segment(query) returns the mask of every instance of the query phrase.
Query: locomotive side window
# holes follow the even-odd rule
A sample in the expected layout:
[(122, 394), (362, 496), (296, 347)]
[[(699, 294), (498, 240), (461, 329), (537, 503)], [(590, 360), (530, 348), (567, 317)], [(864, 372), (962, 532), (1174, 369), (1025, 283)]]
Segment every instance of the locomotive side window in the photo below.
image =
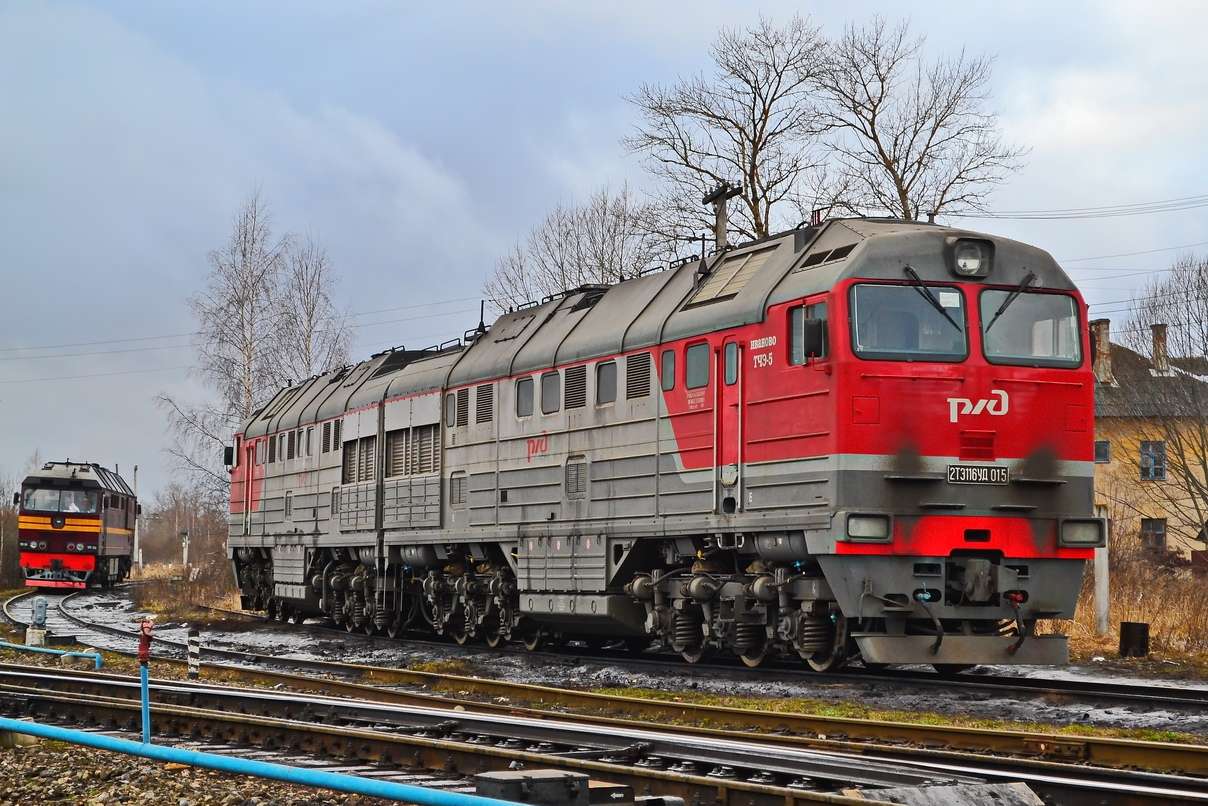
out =
[(445, 399), (445, 422), (447, 427), (455, 427), (457, 419), (457, 406), (455, 393), (448, 393)]
[(558, 412), (561, 406), (561, 380), (559, 371), (544, 373), (541, 378), (541, 406), (543, 414), (552, 414)]
[(615, 360), (596, 364), (596, 404), (601, 405), (614, 403), (616, 399), (617, 385), (617, 369)]
[(709, 384), (709, 346), (706, 342), (689, 346), (686, 351), (686, 388), (691, 389), (702, 388)]
[(287, 436), (288, 438), (288, 452), (286, 458), (291, 460), (295, 458), (296, 452), (296, 434), (294, 431), (290, 431)]
[(276, 454), (277, 440), (275, 436), (268, 437), (268, 458), (267, 460), (269, 464), (275, 463), (276, 459)]
[[(820, 320), (825, 322), (827, 318), (827, 306), (825, 302), (820, 302), (796, 307), (789, 310), (788, 321), (788, 340), (789, 350), (788, 361), (790, 365), (802, 365), (806, 363), (807, 357), (805, 353), (805, 337), (804, 333), (806, 320)], [(822, 352), (817, 358), (825, 358), (830, 350), (825, 337), (825, 325)]]
[(918, 286), (875, 284), (859, 284), (852, 287), (851, 298), (852, 339), (854, 352), (862, 358), (873, 359), (915, 361), (960, 361), (967, 357), (966, 317), (962, 292), (957, 289), (945, 286)]
[(725, 348), (725, 363), (724, 370), (725, 376), (724, 380), (726, 385), (732, 385), (737, 382), (738, 370), (738, 346), (737, 342), (731, 341), (726, 343)]
[(984, 289), (980, 296), (983, 350), (988, 361), (995, 363), (1075, 367), (1081, 363), (1081, 342), (1075, 300), (1069, 295), (1032, 292), (1016, 293), (1012, 290)]
[(530, 377), (517, 380), (515, 385), (516, 407), (516, 417), (527, 417), (533, 415), (533, 379)]
[(662, 352), (660, 368), (661, 388), (664, 391), (670, 391), (674, 389), (675, 385), (675, 354), (674, 350), (666, 350)]
[(305, 434), (305, 454), (308, 458), (313, 455), (312, 448), (314, 427), (307, 427)]

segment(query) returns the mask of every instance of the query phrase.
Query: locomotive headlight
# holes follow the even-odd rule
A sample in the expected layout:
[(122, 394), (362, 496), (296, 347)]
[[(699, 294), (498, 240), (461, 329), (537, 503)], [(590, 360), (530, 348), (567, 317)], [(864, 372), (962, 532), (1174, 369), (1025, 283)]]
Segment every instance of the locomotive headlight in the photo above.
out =
[(847, 536), (854, 540), (879, 541), (887, 541), (891, 535), (889, 515), (850, 514), (847, 519)]
[(1101, 547), (1106, 545), (1106, 535), (1105, 522), (1101, 519), (1089, 519), (1085, 520), (1067, 520), (1062, 523), (1060, 533), (1060, 544), (1064, 546), (1091, 547)]
[(955, 274), (965, 277), (984, 277), (989, 275), (991, 268), (993, 253), (993, 244), (989, 241), (963, 238), (950, 240), (948, 252), (951, 269)]

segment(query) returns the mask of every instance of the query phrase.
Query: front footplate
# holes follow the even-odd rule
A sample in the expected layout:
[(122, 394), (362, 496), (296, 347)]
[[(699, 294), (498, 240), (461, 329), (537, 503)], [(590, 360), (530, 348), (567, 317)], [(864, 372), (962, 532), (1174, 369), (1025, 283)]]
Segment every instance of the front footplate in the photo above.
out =
[(1009, 651), (1019, 640), (1011, 636), (987, 636), (945, 635), (937, 651), (933, 653), (936, 642), (934, 636), (867, 634), (857, 633), (853, 635), (864, 660), (870, 663), (897, 664), (980, 664), (1063, 665), (1068, 663), (1068, 645), (1066, 637), (1053, 635), (1027, 638), (1014, 654)]

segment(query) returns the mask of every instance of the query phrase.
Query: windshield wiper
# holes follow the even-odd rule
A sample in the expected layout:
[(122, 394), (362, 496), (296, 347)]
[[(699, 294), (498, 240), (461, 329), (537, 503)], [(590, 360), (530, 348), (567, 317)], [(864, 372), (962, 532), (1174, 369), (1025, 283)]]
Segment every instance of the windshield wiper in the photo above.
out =
[(929, 302), (929, 304), (945, 318), (954, 328), (963, 333), (963, 328), (956, 322), (931, 292), (929, 288), (924, 284), (921, 278), (911, 266), (906, 265), (903, 270), (910, 278), (914, 289)]
[(1035, 281), (1036, 275), (1030, 271), (1020, 284), (1013, 290), (1010, 293), (985, 327), (984, 331), (988, 332), (992, 326), (1021, 293), (1031, 285)]

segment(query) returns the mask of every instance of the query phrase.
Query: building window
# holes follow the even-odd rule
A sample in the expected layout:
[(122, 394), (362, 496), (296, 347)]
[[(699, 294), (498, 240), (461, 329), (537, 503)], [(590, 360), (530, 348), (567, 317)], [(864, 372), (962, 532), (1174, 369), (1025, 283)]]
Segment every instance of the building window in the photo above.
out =
[(675, 385), (675, 352), (672, 350), (664, 350), (661, 356), (661, 387), (663, 391), (670, 391), (674, 389)]
[(1109, 440), (1096, 440), (1094, 444), (1094, 463), (1110, 463), (1111, 459), (1111, 446)]
[(1140, 446), (1140, 480), (1166, 480), (1166, 450), (1164, 441), (1141, 441)]
[(1159, 550), (1165, 550), (1167, 546), (1167, 534), (1166, 530), (1167, 520), (1163, 518), (1142, 518), (1140, 535), (1143, 546), (1148, 549)]
[(601, 405), (614, 403), (616, 399), (617, 385), (617, 368), (615, 360), (596, 364), (596, 404)]
[(516, 417), (527, 417), (533, 415), (533, 379), (530, 377), (520, 379), (516, 381), (515, 389), (516, 397)]
[(692, 344), (686, 351), (686, 387), (690, 389), (702, 388), (709, 384), (709, 361), (710, 351), (708, 343)]

